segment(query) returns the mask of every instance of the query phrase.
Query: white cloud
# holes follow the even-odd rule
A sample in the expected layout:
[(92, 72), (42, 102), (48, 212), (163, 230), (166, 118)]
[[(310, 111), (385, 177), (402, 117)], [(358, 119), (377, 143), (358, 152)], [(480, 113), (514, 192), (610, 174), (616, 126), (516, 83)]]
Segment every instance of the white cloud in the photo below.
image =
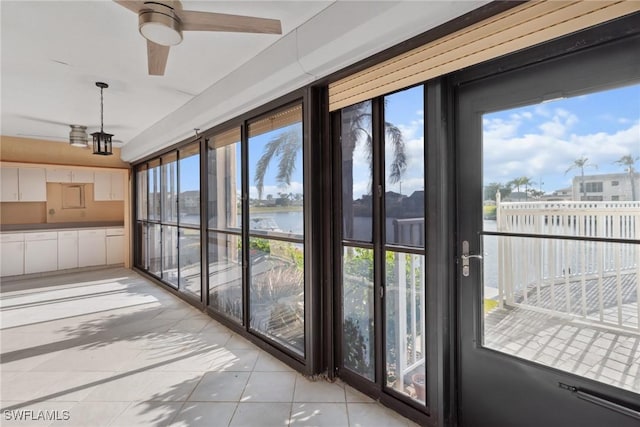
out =
[(362, 197), (362, 195), (366, 195), (371, 193), (370, 182), (369, 180), (358, 180), (360, 181), (355, 181), (353, 184), (353, 196), (354, 200)]
[(554, 110), (551, 120), (541, 124), (539, 128), (545, 135), (549, 135), (556, 138), (560, 138), (564, 136), (568, 130), (572, 128), (578, 121), (577, 116), (563, 109), (558, 108)]
[(518, 131), (525, 116), (521, 113), (512, 115), (507, 119), (489, 116), (483, 120), (484, 128), (483, 140), (484, 148), (484, 182), (506, 182), (518, 176), (527, 176), (537, 182), (544, 182), (544, 190), (549, 192), (569, 184), (575, 172), (564, 173), (578, 157), (584, 156), (599, 166), (598, 173), (613, 172), (622, 170), (613, 163), (622, 156), (631, 153), (640, 153), (640, 121), (629, 124), (623, 129), (611, 133), (603, 132), (580, 134), (580, 128), (575, 126), (580, 122), (575, 114), (559, 108), (552, 111), (545, 107), (539, 106), (534, 110), (536, 117), (548, 119), (538, 126), (539, 133), (523, 133)]

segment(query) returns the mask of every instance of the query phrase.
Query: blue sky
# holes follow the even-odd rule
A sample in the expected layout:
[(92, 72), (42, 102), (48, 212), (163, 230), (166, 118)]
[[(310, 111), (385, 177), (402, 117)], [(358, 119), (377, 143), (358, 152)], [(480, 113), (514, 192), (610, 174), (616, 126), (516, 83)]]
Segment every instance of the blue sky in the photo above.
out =
[(630, 86), (503, 111), (485, 114), (483, 118), (483, 180), (485, 185), (491, 182), (505, 183), (517, 177), (527, 176), (536, 183), (534, 187), (548, 193), (570, 186), (573, 178), (581, 173), (579, 169), (565, 173), (575, 160), (583, 156), (598, 167), (585, 167), (585, 175), (624, 172), (624, 168), (613, 162), (630, 153), (633, 157), (640, 156), (640, 84)]

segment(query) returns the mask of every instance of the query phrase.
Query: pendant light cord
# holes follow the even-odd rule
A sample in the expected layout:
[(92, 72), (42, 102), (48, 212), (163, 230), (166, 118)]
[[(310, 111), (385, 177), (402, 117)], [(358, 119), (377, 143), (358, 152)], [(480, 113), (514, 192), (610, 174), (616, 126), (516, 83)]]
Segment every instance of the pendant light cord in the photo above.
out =
[(103, 133), (103, 89), (102, 87), (100, 88), (101, 92), (101, 133)]

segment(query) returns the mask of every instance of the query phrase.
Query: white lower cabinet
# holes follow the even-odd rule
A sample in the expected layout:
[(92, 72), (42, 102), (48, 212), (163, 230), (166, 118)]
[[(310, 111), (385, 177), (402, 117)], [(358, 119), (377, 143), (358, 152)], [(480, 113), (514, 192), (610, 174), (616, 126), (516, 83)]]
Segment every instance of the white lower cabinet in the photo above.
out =
[(99, 228), (72, 230), (46, 231), (38, 231), (19, 233), (0, 233), (0, 251), (1, 268), (0, 273), (1, 277), (93, 266), (120, 264), (124, 263), (124, 231), (122, 227), (115, 228)]
[(106, 234), (105, 229), (93, 229), (89, 230), (78, 230), (78, 266), (81, 267), (101, 265), (106, 265)]
[(72, 230), (70, 231), (58, 231), (58, 264), (57, 268), (60, 270), (65, 269), (78, 268), (78, 230)]
[(1, 265), (0, 276), (11, 276), (24, 274), (24, 235), (21, 233), (13, 233), (9, 234), (2, 234), (0, 237), (0, 261)]
[(24, 270), (25, 274), (36, 273), (56, 270), (58, 265), (58, 251), (57, 232), (40, 232), (38, 233), (25, 233), (25, 239), (24, 262)]
[(113, 229), (106, 229), (106, 256), (107, 264), (120, 264), (124, 262), (124, 243), (123, 228), (117, 228)]

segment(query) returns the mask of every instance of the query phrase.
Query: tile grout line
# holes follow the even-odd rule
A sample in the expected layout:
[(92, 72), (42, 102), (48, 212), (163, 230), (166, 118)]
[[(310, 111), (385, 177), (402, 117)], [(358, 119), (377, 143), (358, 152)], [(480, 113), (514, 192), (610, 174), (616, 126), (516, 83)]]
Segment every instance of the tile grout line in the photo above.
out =
[(293, 407), (295, 399), (295, 393), (297, 388), (299, 375), (298, 373), (295, 377), (294, 382), (293, 392), (292, 394), (290, 408), (288, 421), (287, 425), (289, 425), (289, 426), (293, 424), (293, 418), (292, 420), (293, 414)]

